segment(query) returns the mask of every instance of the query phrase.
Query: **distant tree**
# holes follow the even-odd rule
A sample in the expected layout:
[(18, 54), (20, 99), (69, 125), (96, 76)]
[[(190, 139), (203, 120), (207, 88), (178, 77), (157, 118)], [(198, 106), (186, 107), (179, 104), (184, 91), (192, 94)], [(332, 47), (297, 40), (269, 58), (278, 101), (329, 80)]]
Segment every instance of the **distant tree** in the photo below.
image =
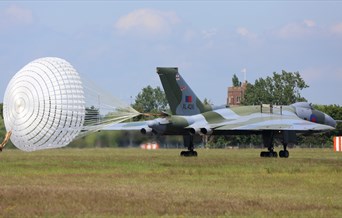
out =
[[(2, 142), (4, 138), (6, 133), (6, 129), (4, 123), (3, 117), (1, 116), (0, 119), (0, 142)], [(12, 148), (16, 148), (15, 147), (10, 140), (6, 145), (6, 149)], [(1, 110), (1, 114), (2, 116), (2, 108), (3, 104), (2, 103), (0, 104)]]
[(314, 108), (323, 112), (329, 115), (336, 120), (342, 120), (342, 106), (336, 105), (313, 105)]
[(232, 79), (233, 87), (239, 87), (241, 83), (240, 82), (237, 76), (235, 75), (237, 74), (234, 74)]
[(274, 72), (272, 77), (267, 77), (266, 79), (260, 78), (255, 81), (254, 85), (249, 83), (247, 86), (244, 98), (243, 99), (242, 104), (247, 105), (252, 105), (264, 103), (272, 104), (285, 105), (291, 104), (300, 101), (306, 101), (306, 99), (300, 95), (300, 91), (305, 88), (309, 87), (298, 72), (287, 72), (283, 70), (281, 74)]
[(154, 88), (153, 89), (150, 85), (144, 88), (143, 88), (141, 92), (137, 95), (135, 99), (135, 103), (131, 106), (135, 109), (140, 112), (145, 113), (157, 113), (163, 111), (168, 110), (168, 105), (167, 100), (165, 94), (161, 89), (160, 87)]
[[(342, 106), (336, 105), (313, 105), (314, 108), (323, 112), (329, 115), (334, 119), (339, 121), (342, 120)], [(326, 135), (332, 139), (329, 141), (333, 142), (332, 141), (333, 136), (341, 136), (342, 134), (342, 123), (340, 122), (338, 122), (335, 130), (328, 132), (328, 135)]]
[(212, 105), (212, 101), (210, 99), (204, 98), (203, 103), (205, 105)]
[(2, 120), (3, 118), (3, 103), (0, 103), (0, 113)]

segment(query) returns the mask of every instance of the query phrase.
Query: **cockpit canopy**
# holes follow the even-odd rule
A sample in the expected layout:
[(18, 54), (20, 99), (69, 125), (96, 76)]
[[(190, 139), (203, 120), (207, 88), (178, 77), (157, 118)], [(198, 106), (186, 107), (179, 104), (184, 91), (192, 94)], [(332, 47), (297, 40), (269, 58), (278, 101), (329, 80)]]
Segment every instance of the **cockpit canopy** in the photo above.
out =
[(293, 104), (292, 105), (292, 106), (297, 107), (299, 107), (309, 109), (313, 109), (312, 104), (307, 102), (298, 102)]

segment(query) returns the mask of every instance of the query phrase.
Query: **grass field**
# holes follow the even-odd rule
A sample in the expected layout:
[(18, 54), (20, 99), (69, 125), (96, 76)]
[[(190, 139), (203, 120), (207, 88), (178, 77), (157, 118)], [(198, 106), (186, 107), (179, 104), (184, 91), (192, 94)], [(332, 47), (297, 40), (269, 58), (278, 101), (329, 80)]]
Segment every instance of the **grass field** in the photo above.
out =
[(152, 151), (133, 149), (66, 149), (50, 150), (28, 153), (17, 150), (5, 149), (0, 155), (0, 217), (83, 217), (144, 216), (148, 217), (161, 216), (186, 217), (190, 216), (277, 217), (342, 217), (342, 153), (335, 153), (331, 150), (313, 149), (291, 149), (289, 159), (271, 159), (259, 157), (260, 150), (253, 149), (241, 150), (208, 150), (200, 149), (198, 158), (186, 158), (178, 156), (180, 151), (175, 149)]

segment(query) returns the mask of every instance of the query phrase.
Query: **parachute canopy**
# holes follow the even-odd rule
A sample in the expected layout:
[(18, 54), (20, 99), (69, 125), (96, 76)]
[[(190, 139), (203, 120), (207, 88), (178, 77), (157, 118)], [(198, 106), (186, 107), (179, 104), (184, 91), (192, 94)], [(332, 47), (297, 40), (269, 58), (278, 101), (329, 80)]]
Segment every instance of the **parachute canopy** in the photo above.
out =
[(62, 147), (67, 145), (73, 140), (99, 130), (108, 125), (126, 120), (140, 114), (128, 105), (103, 91), (95, 85), (81, 78), (79, 74), (71, 64), (65, 60), (53, 57), (47, 57), (32, 61), (15, 74), (8, 85), (5, 93), (3, 110), (5, 126), (7, 131), (12, 131), (11, 140), (15, 146), (24, 151), (31, 151), (43, 149)]

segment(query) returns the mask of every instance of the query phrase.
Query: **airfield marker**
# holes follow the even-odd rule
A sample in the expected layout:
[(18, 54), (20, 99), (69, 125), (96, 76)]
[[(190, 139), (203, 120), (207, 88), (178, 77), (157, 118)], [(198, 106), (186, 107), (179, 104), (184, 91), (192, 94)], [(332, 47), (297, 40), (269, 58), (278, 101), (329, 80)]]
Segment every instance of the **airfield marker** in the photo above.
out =
[(334, 150), (335, 152), (339, 152), (342, 151), (342, 136), (335, 136), (334, 139)]

